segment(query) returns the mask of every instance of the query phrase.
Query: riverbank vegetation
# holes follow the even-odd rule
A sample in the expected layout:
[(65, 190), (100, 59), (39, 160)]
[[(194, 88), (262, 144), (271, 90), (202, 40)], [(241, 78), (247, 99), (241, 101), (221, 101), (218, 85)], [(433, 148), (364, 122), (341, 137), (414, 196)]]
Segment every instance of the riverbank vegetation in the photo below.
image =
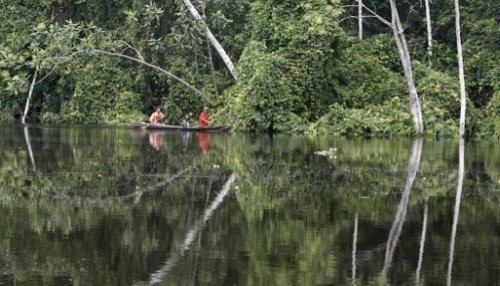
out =
[[(355, 0), (294, 0), (285, 2), (272, 0), (203, 0), (197, 1), (177, 0), (155, 1), (127, 0), (116, 3), (109, 1), (1, 0), (0, 30), (0, 122), (19, 121), (26, 115), (29, 123), (56, 124), (126, 124), (133, 120), (145, 120), (154, 106), (162, 105), (169, 123), (177, 123), (185, 112), (198, 113), (203, 105), (212, 105), (216, 122), (232, 123), (235, 128), (247, 131), (288, 132), (373, 137), (416, 136), (414, 111), (410, 108), (408, 72), (403, 66), (399, 39), (388, 26), (395, 17), (389, 1), (372, 1), (360, 10)], [(438, 138), (458, 136), (460, 105), (454, 6), (452, 0), (430, 3), (430, 18), (426, 18), (425, 4), (411, 0), (397, 3), (406, 45), (411, 56), (411, 71), (421, 107), (424, 136)], [(499, 26), (500, 4), (473, 0), (461, 3), (461, 28), (467, 97), (466, 137), (500, 139), (500, 33)], [(195, 17), (188, 7), (191, 2), (201, 17)], [(28, 95), (32, 94), (30, 107), (25, 109)], [(224, 52), (229, 57), (230, 63), (222, 57)], [(215, 45), (213, 35), (220, 46)]]

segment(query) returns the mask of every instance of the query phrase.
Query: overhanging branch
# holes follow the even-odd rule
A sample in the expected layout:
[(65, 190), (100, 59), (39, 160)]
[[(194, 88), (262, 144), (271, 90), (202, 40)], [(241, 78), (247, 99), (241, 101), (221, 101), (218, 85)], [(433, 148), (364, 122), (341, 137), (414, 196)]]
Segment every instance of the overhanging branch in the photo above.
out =
[(163, 73), (181, 83), (193, 91), (198, 95), (200, 96), (209, 103), (212, 104), (214, 103), (199, 90), (181, 78), (168, 71), (164, 69), (144, 61), (140, 59), (125, 55), (117, 53), (94, 49), (95, 50), (90, 50), (89, 53), (93, 53), (111, 56), (118, 57), (130, 60), (149, 67), (159, 71)]

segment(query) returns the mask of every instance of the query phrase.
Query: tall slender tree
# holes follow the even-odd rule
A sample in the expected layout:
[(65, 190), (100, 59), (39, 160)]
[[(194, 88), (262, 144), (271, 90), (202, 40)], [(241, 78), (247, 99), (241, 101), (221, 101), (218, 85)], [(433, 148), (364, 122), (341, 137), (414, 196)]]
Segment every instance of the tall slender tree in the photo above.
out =
[(30, 87), (28, 95), (26, 102), (25, 107), (22, 118), (22, 124), (26, 124), (26, 118), (29, 111), (29, 108), (32, 97), (33, 92), (37, 77), (38, 70), (35, 70)]
[(425, 0), (426, 19), (427, 35), (427, 39), (428, 43), (427, 48), (427, 53), (429, 64), (430, 66), (432, 63), (432, 28), (431, 21), (430, 6), (430, 2), (429, 0)]
[(359, 0), (358, 3), (358, 36), (361, 41), (363, 38), (363, 4), (362, 0)]
[(406, 79), (409, 90), (410, 106), (411, 111), (413, 116), (413, 120), (417, 133), (421, 134), (424, 129), (423, 125), (423, 121), (420, 102), (417, 90), (414, 82), (411, 59), (406, 40), (403, 27), (400, 20), (399, 13), (396, 6), (395, 0), (390, 0), (391, 12), (392, 20), (393, 32), (400, 56), (401, 62), (404, 70), (404, 74)]
[(413, 75), (411, 59), (403, 28), (396, 5), (395, 0), (389, 0), (390, 4), (392, 21), (389, 22), (375, 12), (364, 5), (360, 0), (355, 1), (364, 8), (376, 18), (388, 26), (392, 29), (400, 57), (409, 91), (410, 107), (413, 122), (417, 133), (422, 135), (424, 128), (423, 121), (420, 102)]
[(460, 137), (463, 137), (465, 134), (465, 125), (466, 103), (466, 96), (465, 83), (464, 66), (462, 52), (461, 34), (460, 21), (460, 11), (459, 0), (455, 0), (455, 21), (456, 35), (457, 53), (459, 73), (460, 91), (460, 100), (461, 104), (460, 113), (459, 129)]

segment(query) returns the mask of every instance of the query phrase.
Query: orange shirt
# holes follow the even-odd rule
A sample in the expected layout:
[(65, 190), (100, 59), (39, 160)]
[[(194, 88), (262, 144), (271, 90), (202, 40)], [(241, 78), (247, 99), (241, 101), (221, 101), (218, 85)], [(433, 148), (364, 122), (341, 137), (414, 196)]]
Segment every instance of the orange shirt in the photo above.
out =
[(164, 115), (160, 112), (155, 112), (151, 115), (150, 122), (155, 124), (157, 123), (161, 123), (163, 120), (164, 119)]
[(199, 119), (198, 126), (201, 127), (208, 126), (210, 125), (209, 120), (209, 116), (208, 112), (204, 111), (200, 114)]

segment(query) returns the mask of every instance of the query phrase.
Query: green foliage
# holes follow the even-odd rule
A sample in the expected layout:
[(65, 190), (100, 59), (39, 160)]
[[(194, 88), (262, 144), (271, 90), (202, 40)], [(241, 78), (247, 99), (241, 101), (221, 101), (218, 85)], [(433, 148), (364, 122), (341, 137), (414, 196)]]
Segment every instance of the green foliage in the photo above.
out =
[[(118, 3), (93, 0), (71, 1), (52, 0), (34, 1), (3, 0), (0, 15), (0, 100), (0, 121), (13, 121), (21, 116), (32, 77), (36, 69), (40, 82), (35, 86), (29, 118), (32, 122), (92, 124), (106, 122), (114, 124), (147, 117), (155, 106), (163, 106), (168, 123), (177, 123), (184, 112), (196, 114), (210, 101), (218, 112), (214, 117), (219, 123), (234, 123), (236, 129), (273, 132), (313, 132), (323, 133), (332, 128), (333, 133), (348, 136), (410, 136), (407, 118), (398, 113), (408, 113), (407, 88), (391, 30), (376, 18), (364, 17), (364, 40), (356, 39), (357, 28), (353, 16), (356, 12), (351, 2), (344, 0), (318, 1), (312, 0), (270, 1), (258, 0), (252, 1), (202, 0), (193, 2), (207, 25), (237, 66), (239, 81), (234, 81), (218, 54), (207, 40), (204, 23), (193, 18), (181, 0), (153, 1), (125, 0)], [(425, 136), (439, 138), (456, 136), (458, 113), (456, 55), (453, 6), (446, 2), (431, 3), (433, 33), (433, 58), (427, 59), (424, 6), (406, 2), (398, 3), (414, 66), (415, 82), (421, 98)], [(499, 5), (476, 0), (461, 3), (467, 93), (469, 97), (466, 128), (468, 137), (497, 138), (497, 94), (500, 87), (499, 50)], [(137, 58), (172, 72), (203, 92), (207, 101), (180, 83), (147, 67), (97, 53), (96, 49)], [(387, 1), (375, 0), (370, 4), (383, 17), (390, 20), (390, 8)], [(128, 106), (123, 98), (131, 99), (132, 104)], [(341, 118), (333, 119), (332, 113), (338, 113)], [(338, 122), (339, 126), (332, 127), (331, 121)], [(428, 67), (421, 63), (433, 61)]]
[(117, 97), (116, 101), (110, 109), (104, 116), (104, 122), (112, 124), (118, 124), (123, 125), (128, 124), (133, 121), (141, 121), (147, 118), (139, 111), (141, 104), (140, 99), (140, 95), (136, 93), (128, 91), (122, 91)]
[(343, 44), (348, 47), (342, 52), (339, 70), (337, 90), (339, 94), (338, 102), (347, 107), (351, 108), (364, 108), (373, 105), (383, 104), (384, 101), (395, 97), (403, 96), (406, 92), (407, 88), (404, 79), (400, 73), (400, 65), (393, 38), (389, 35), (382, 34), (363, 41), (352, 39)]
[(425, 135), (434, 138), (445, 138), (456, 137), (458, 134), (458, 121), (460, 110), (460, 100), (458, 92), (458, 82), (447, 74), (434, 70), (423, 64), (415, 62), (414, 67), (417, 87), (421, 101), (425, 130)]
[(330, 4), (313, 1), (294, 1), (284, 4), (279, 4), (272, 1), (256, 1), (251, 6), (250, 17), (253, 22), (251, 40), (246, 46), (240, 59), (238, 69), (239, 79), (237, 85), (226, 93), (229, 98), (229, 116), (236, 119), (236, 126), (244, 130), (255, 130), (275, 132), (302, 131), (308, 121), (317, 119), (333, 100), (334, 87), (333, 89), (334, 62), (338, 38), (341, 34), (334, 20), (341, 12)]
[(239, 69), (240, 83), (227, 94), (230, 99), (229, 105), (231, 109), (230, 114), (236, 118), (235, 126), (243, 130), (267, 130), (272, 132), (281, 131), (289, 131), (290, 125), (300, 129), (303, 124), (297, 116), (292, 114), (293, 106), (293, 99), (294, 95), (290, 83), (282, 72), (286, 66), (286, 60), (281, 56), (275, 53), (270, 54), (265, 52), (265, 47), (263, 43), (255, 42), (248, 45), (240, 60), (242, 64)]
[[(140, 105), (139, 97), (135, 94), (127, 91), (133, 87), (133, 79), (128, 75), (117, 76), (121, 73), (118, 63), (112, 59), (104, 58), (98, 61), (91, 60), (78, 70), (72, 74), (75, 85), (74, 93), (71, 97), (63, 106), (62, 119), (66, 122), (84, 124), (94, 124), (105, 123), (108, 119), (112, 123), (129, 117), (136, 118)], [(108, 75), (115, 75), (111, 77)]]
[(482, 115), (480, 129), (479, 136), (487, 136), (493, 139), (500, 140), (500, 112), (499, 114), (500, 106), (500, 92), (497, 91), (493, 96), (490, 101), (483, 114)]
[(403, 136), (410, 136), (414, 134), (414, 129), (412, 124), (411, 115), (408, 111), (408, 104), (407, 100), (401, 100), (398, 96), (384, 102), (383, 104), (375, 105), (361, 109), (357, 108), (346, 108), (336, 103), (330, 106), (330, 111), (310, 127), (308, 132), (314, 134), (330, 134), (338, 136), (355, 137), (380, 137)]

